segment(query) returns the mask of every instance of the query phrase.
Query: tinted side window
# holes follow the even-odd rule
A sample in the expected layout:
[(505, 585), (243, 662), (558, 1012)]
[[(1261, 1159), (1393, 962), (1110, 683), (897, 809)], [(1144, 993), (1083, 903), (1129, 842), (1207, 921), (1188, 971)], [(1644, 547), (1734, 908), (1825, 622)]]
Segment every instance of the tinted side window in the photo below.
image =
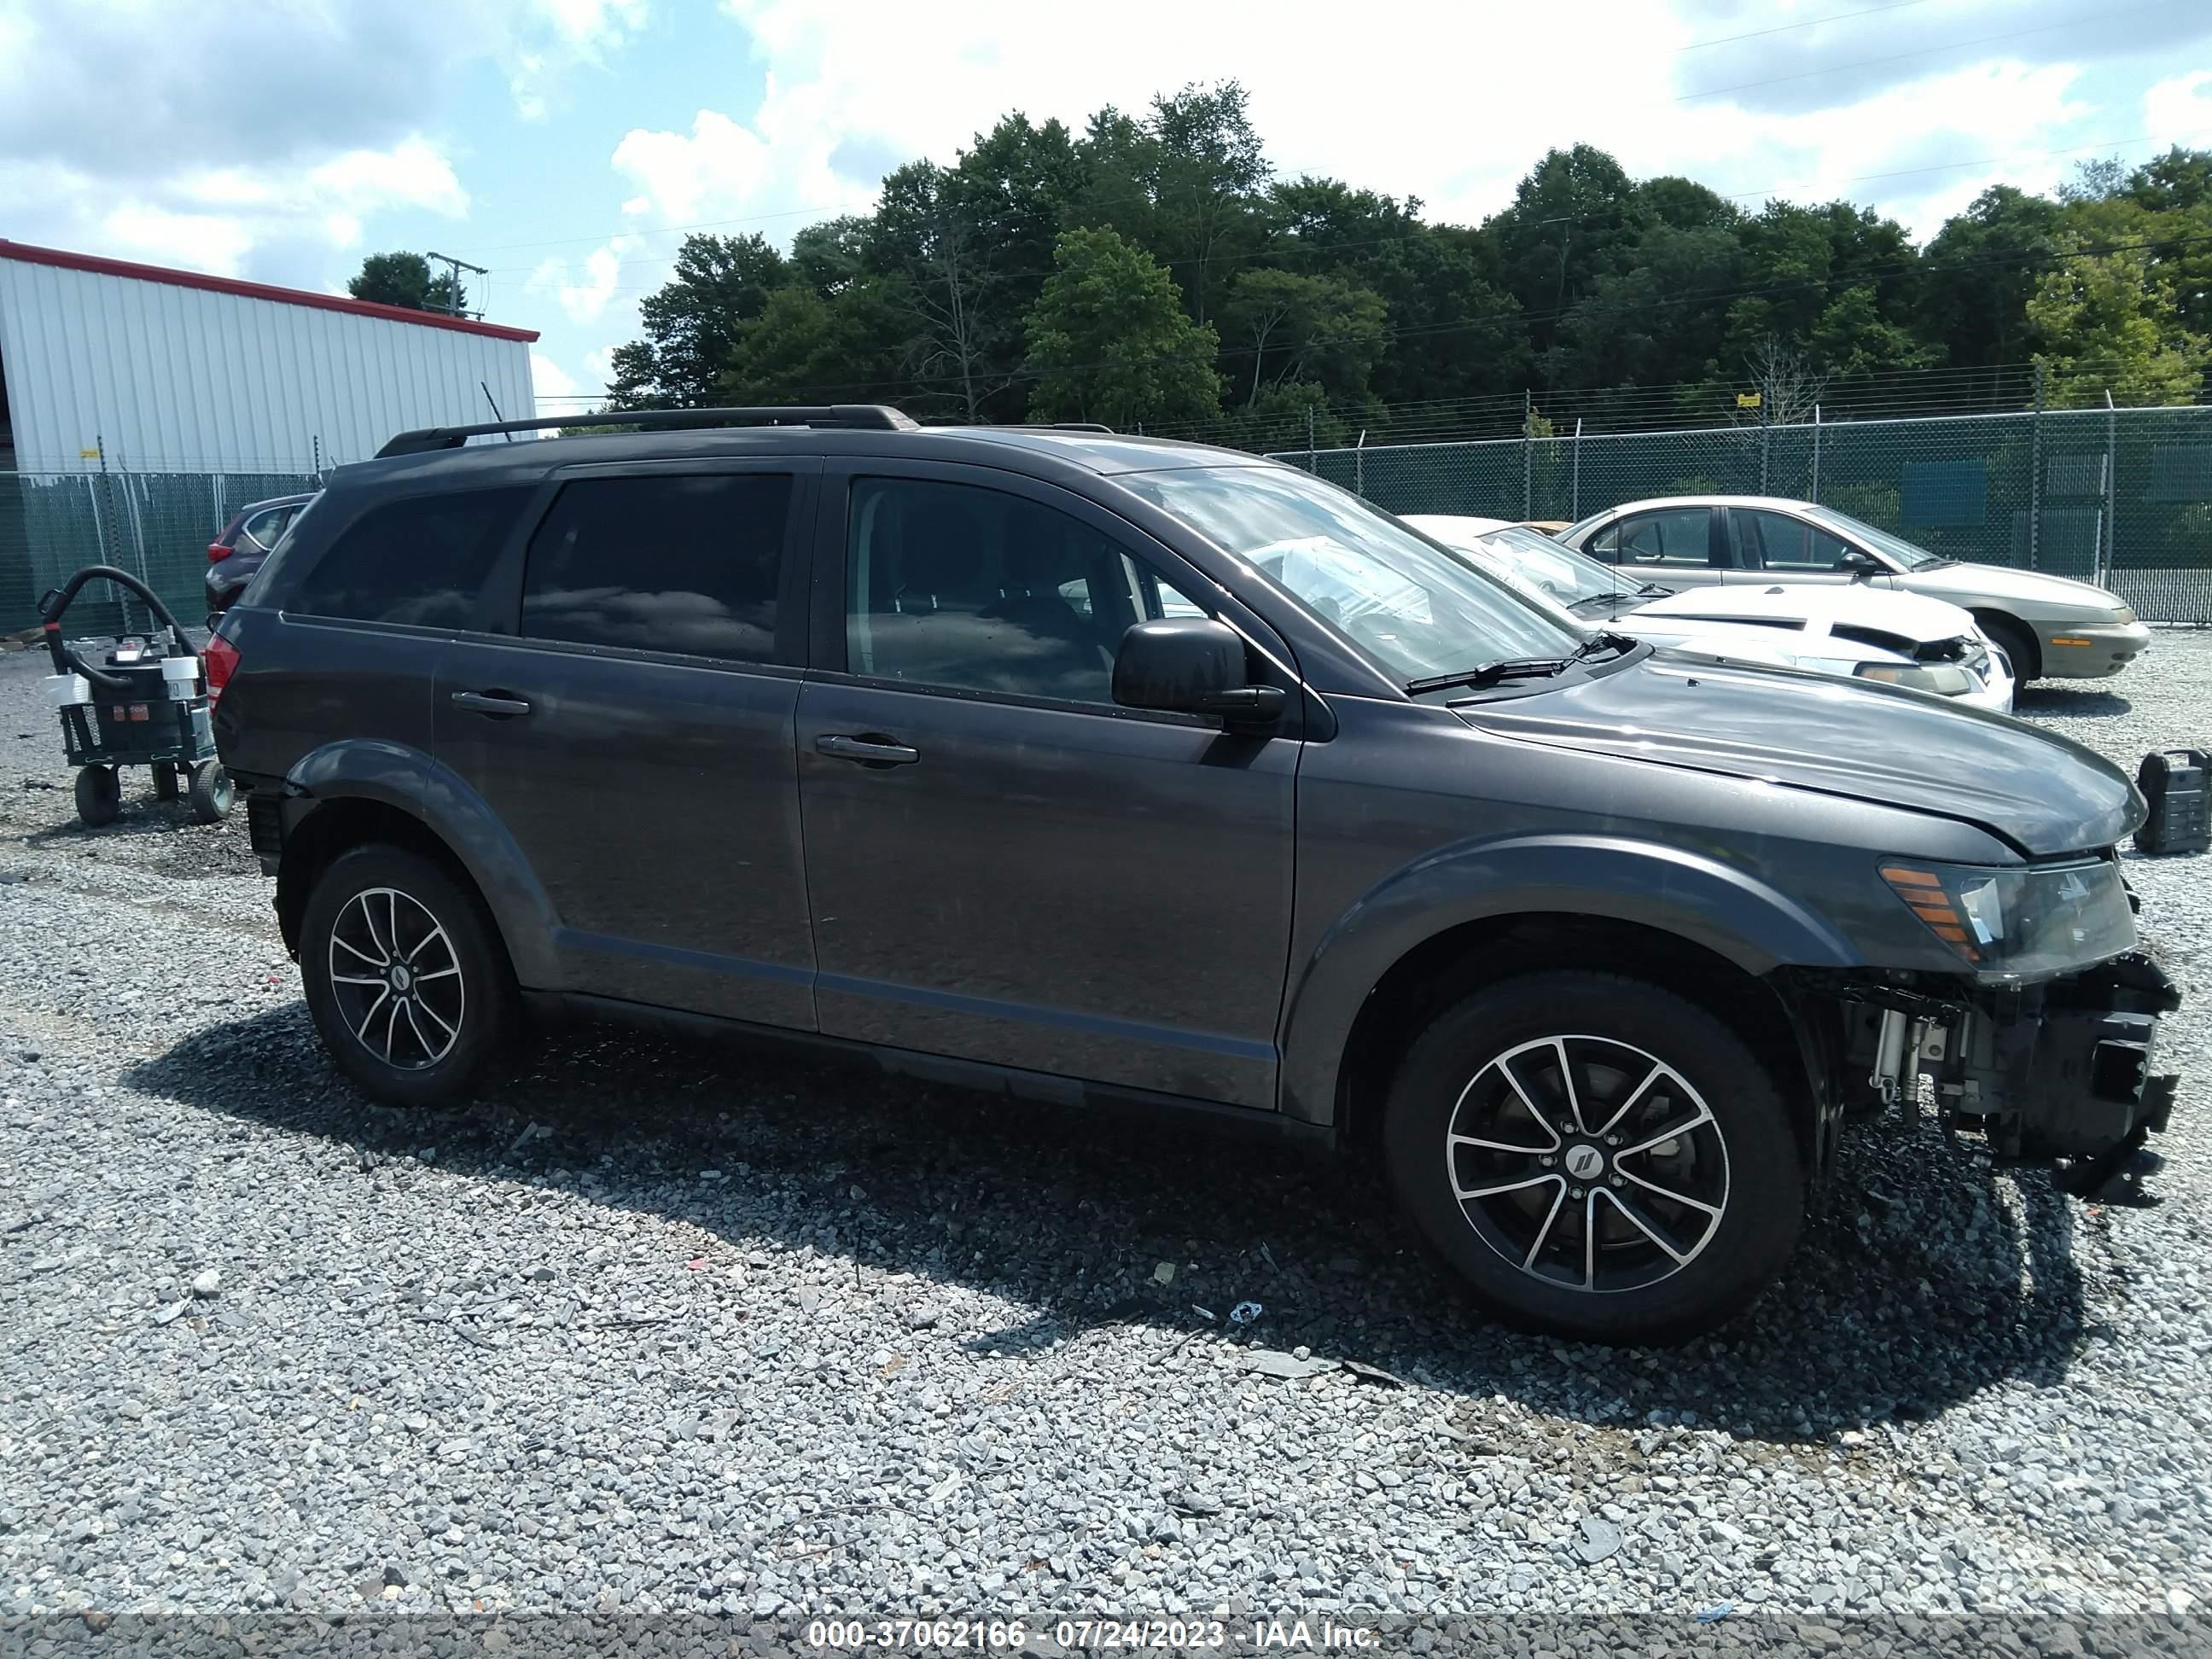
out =
[(1836, 536), (1795, 517), (1768, 510), (1733, 508), (1730, 516), (1738, 552), (1738, 563), (1741, 568), (1832, 571), (1849, 548)]
[(854, 484), (848, 524), (847, 603), (848, 668), (859, 674), (954, 688), (1110, 704), (1112, 666), (1121, 635), (1136, 620), (1202, 613), (1152, 570), (1087, 524), (1028, 499), (984, 488), (918, 480), (863, 479)]
[(252, 518), (242, 527), (242, 534), (264, 550), (273, 548), (293, 515), (295, 509), (289, 506), (268, 510)]
[(410, 497), (372, 507), (337, 538), (284, 606), (302, 614), (362, 621), (465, 629), (475, 622), (477, 599), (505, 535), (529, 498), (527, 488), (507, 488)]
[(1620, 562), (1703, 567), (1709, 565), (1710, 508), (1697, 507), (1663, 510), (1624, 519), (1608, 532), (1618, 550), (1606, 556)]
[(530, 544), (524, 580), (520, 633), (530, 637), (748, 661), (771, 661), (775, 656), (779, 580), (793, 490), (790, 474), (744, 473), (578, 480), (563, 486)]

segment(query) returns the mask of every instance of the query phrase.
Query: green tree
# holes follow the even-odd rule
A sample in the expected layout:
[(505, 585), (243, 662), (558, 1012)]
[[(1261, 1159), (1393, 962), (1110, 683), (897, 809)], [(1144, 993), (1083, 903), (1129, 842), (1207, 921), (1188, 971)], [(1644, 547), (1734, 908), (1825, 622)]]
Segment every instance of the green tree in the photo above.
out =
[(1027, 322), (1030, 368), (1036, 377), (1029, 409), (1032, 419), (1099, 420), (1116, 427), (1205, 421), (1218, 415), (1221, 383), (1213, 364), (1219, 342), (1212, 327), (1190, 320), (1171, 277), (1159, 263), (1107, 227), (1063, 232), (1055, 248), (1054, 269)]
[(394, 252), (367, 256), (359, 272), (348, 282), (348, 291), (354, 299), (408, 309), (458, 313), (465, 309), (465, 290), (449, 272), (433, 276), (427, 260), (421, 253)]
[(1347, 401), (1365, 396), (1371, 368), (1386, 344), (1387, 307), (1379, 295), (1336, 276), (1311, 276), (1277, 269), (1252, 269), (1241, 273), (1231, 285), (1220, 314), (1231, 357), (1241, 360), (1236, 379), (1243, 384), (1247, 408), (1255, 404), (1262, 386), (1310, 380), (1333, 398)]
[(2022, 359), (2028, 334), (2027, 304), (2042, 275), (2050, 269), (2062, 213), (2058, 204), (2002, 184), (1987, 189), (1962, 212), (1947, 222), (1926, 248), (1923, 261), (1924, 282), (1917, 311), (1916, 331), (1922, 339), (1942, 349), (1949, 362), (1964, 368), (2014, 364)]
[(2036, 360), (2049, 372), (2049, 399), (2057, 406), (2095, 404), (2109, 392), (2115, 402), (2152, 404), (2187, 403), (2197, 394), (2212, 364), (2212, 340), (2181, 326), (2169, 297), (2162, 295), (2149, 252), (2140, 246), (2094, 253), (2075, 250), (2042, 278), (2027, 304), (2027, 317), (2039, 344)]
[(722, 236), (696, 234), (684, 238), (668, 283), (642, 301), (640, 310), (647, 339), (617, 350), (610, 392), (615, 407), (696, 406), (712, 402), (715, 386), (734, 362), (742, 327), (763, 312), (770, 293), (789, 283), (793, 274), (782, 255), (761, 235)]

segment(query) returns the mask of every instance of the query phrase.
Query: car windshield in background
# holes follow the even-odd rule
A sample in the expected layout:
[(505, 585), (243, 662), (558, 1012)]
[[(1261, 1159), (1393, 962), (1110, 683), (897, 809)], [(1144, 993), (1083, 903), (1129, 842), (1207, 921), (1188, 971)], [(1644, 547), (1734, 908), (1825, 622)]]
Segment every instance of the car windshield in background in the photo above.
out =
[(1896, 561), (1907, 571), (1954, 562), (1945, 558), (1843, 513), (1820, 505), (1810, 505), (1804, 509), (1807, 515), (1865, 544)]
[(1636, 585), (1624, 580), (1613, 568), (1563, 545), (1543, 533), (1516, 526), (1486, 533), (1480, 538), (1505, 556), (1522, 576), (1562, 605), (1571, 607), (1588, 601), (1634, 593)]
[(1116, 482), (1255, 567), (1297, 602), (1360, 646), (1389, 673), (1402, 682), (1457, 672), (1497, 660), (1565, 657), (1583, 641), (1564, 617), (1543, 612), (1511, 588), (1419, 538), (1347, 492), (1287, 467), (1225, 465), (1123, 476)]

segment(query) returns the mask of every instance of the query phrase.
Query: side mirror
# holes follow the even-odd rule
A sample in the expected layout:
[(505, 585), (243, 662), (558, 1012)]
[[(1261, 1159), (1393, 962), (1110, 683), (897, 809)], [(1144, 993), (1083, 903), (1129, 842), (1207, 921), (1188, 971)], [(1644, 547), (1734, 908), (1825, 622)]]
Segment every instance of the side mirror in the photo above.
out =
[(1875, 556), (1862, 549), (1847, 549), (1837, 560), (1834, 568), (1850, 576), (1855, 580), (1860, 580), (1887, 573), (1887, 568)]
[(1116, 653), (1112, 682), (1113, 701), (1124, 707), (1218, 716), (1231, 723), (1267, 723), (1280, 718), (1287, 700), (1281, 688), (1249, 684), (1243, 641), (1231, 629), (1209, 617), (1179, 617), (1136, 623), (1125, 631)]

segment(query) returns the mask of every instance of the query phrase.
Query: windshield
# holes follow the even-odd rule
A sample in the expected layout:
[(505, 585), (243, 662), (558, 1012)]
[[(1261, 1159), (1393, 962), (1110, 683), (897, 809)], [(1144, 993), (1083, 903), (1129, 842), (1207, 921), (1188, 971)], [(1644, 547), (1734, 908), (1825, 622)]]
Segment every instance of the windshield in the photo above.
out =
[(1803, 512), (1898, 562), (1907, 571), (1950, 562), (1844, 513), (1817, 505), (1808, 505)]
[(1224, 549), (1249, 561), (1304, 608), (1345, 635), (1400, 682), (1469, 670), (1488, 661), (1564, 656), (1584, 637), (1562, 616), (1540, 610), (1520, 593), (1406, 530), (1353, 495), (1290, 467), (1265, 465), (1207, 467), (1122, 476), (1116, 482)]
[(1564, 546), (1540, 532), (1516, 526), (1490, 532), (1479, 539), (1509, 560), (1518, 574), (1565, 606), (1636, 592), (1636, 584), (1624, 580), (1617, 572), (1589, 556)]

